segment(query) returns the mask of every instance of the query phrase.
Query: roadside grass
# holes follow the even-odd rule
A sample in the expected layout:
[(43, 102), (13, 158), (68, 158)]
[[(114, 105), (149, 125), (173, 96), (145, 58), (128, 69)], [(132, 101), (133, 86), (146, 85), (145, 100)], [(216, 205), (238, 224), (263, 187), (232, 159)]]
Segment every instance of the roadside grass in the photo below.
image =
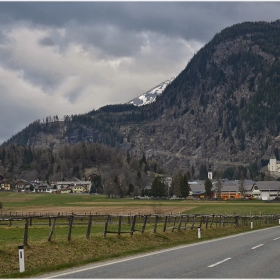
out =
[[(236, 227), (232, 226), (224, 227), (213, 227), (201, 230), (201, 239), (198, 239), (197, 230), (193, 229), (172, 232), (168, 231), (164, 233), (159, 230), (155, 235), (150, 228), (143, 234), (136, 231), (132, 237), (129, 234), (117, 235), (108, 234), (105, 239), (99, 234), (92, 234), (88, 241), (85, 237), (85, 230), (80, 228), (76, 228), (72, 231), (76, 231), (71, 241), (66, 241), (66, 235), (63, 239), (55, 237), (51, 242), (46, 241), (45, 232), (37, 233), (41, 238), (30, 239), (29, 246), (25, 246), (25, 272), (19, 274), (18, 253), (18, 248), (15, 242), (8, 244), (1, 244), (0, 255), (0, 278), (22, 278), (26, 277), (37, 276), (59, 270), (87, 264), (93, 262), (101, 261), (162, 249), (180, 245), (193, 243), (248, 231), (252, 231), (249, 226), (244, 226)], [(258, 229), (276, 225), (261, 224), (263, 225), (256, 225), (253, 229)], [(67, 229), (63, 227), (62, 231)]]

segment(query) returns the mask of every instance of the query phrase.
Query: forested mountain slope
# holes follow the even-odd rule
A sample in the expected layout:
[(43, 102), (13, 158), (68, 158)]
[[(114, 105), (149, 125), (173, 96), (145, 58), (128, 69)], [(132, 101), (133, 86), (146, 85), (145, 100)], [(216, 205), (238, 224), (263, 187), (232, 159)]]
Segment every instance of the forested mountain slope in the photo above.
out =
[(101, 143), (116, 147), (121, 147), (128, 150), (133, 154), (140, 156), (144, 151), (147, 158), (155, 158), (170, 172), (175, 169), (194, 169), (199, 172), (198, 167), (204, 164), (216, 169), (239, 165), (249, 165), (255, 163), (261, 168), (261, 160), (268, 159), (272, 151), (278, 155), (278, 137), (280, 129), (280, 116), (279, 112), (280, 104), (280, 20), (271, 23), (263, 22), (246, 22), (224, 29), (199, 51), (194, 56), (185, 68), (174, 80), (157, 99), (154, 103), (139, 107), (127, 104), (106, 106), (97, 110), (82, 115), (66, 116), (64, 122), (59, 122), (54, 118), (50, 118), (44, 123), (36, 121), (7, 141), (4, 145), (15, 143), (34, 146), (47, 146), (54, 150), (67, 143), (76, 143), (85, 141)]

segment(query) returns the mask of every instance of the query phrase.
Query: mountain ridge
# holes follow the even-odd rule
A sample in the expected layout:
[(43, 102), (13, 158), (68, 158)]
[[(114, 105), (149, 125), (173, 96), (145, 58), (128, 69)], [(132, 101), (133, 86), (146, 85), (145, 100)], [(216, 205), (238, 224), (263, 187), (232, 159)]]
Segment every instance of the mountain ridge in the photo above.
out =
[(129, 150), (132, 154), (140, 156), (144, 152), (148, 158), (153, 158), (157, 160), (171, 173), (176, 169), (185, 170), (195, 169), (199, 173), (199, 167), (203, 164), (216, 170), (241, 165), (248, 166), (255, 164), (257, 170), (261, 167), (263, 161), (268, 159), (272, 151), (278, 154), (279, 144), (278, 137), (280, 130), (280, 117), (278, 110), (280, 103), (280, 78), (278, 74), (280, 70), (280, 20), (273, 22), (247, 22), (234, 25), (226, 28), (214, 36), (212, 40), (199, 50), (176, 78), (168, 84), (163, 92), (157, 96), (156, 101), (144, 106), (135, 106), (131, 104), (109, 105), (82, 115), (66, 116), (63, 123), (43, 123), (36, 121), (7, 141), (5, 145), (13, 143), (36, 146), (45, 146), (54, 149), (67, 143), (77, 143), (85, 141), (101, 143), (115, 147)]

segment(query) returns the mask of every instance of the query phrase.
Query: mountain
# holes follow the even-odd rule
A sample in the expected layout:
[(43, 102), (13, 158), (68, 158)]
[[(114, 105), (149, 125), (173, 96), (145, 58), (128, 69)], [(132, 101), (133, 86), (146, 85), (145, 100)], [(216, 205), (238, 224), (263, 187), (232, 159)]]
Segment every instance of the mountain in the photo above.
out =
[(161, 94), (165, 89), (175, 78), (172, 78), (168, 80), (164, 82), (163, 82), (145, 93), (136, 98), (133, 99), (126, 104), (132, 104), (136, 106), (141, 106), (149, 104), (153, 102), (155, 102), (157, 96)]
[(127, 150), (132, 154), (141, 157), (144, 151), (146, 158), (157, 160), (171, 175), (176, 169), (187, 170), (191, 173), (199, 174), (202, 169), (223, 170), (240, 166), (245, 166), (245, 176), (252, 177), (269, 159), (272, 151), (279, 160), (280, 130), (280, 59), (280, 20), (272, 22), (246, 22), (234, 25), (223, 30), (195, 54), (186, 67), (172, 82), (168, 84), (162, 94), (158, 95), (155, 102), (142, 106), (136, 106), (129, 104), (109, 105), (82, 115), (66, 116), (62, 122), (51, 119), (44, 123), (36, 121), (7, 141), (3, 146), (15, 143), (37, 147), (48, 147), (55, 150), (67, 143), (96, 142)]

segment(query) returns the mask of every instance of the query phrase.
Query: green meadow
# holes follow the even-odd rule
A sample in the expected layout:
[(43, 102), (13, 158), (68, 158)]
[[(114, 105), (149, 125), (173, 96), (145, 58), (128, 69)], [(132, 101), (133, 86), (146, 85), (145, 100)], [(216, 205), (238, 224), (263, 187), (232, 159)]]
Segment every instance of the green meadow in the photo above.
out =
[[(214, 222), (212, 227), (205, 228), (205, 224), (201, 229), (201, 240), (197, 236), (197, 226), (192, 230), (189, 222), (186, 229), (171, 231), (173, 220), (168, 224), (166, 232), (163, 232), (163, 219), (158, 225), (156, 233), (154, 233), (154, 220), (148, 220), (145, 232), (141, 234), (143, 220), (139, 219), (135, 227), (136, 230), (133, 235), (129, 234), (131, 226), (126, 215), (123, 219), (122, 231), (127, 232), (120, 235), (109, 233), (103, 238), (104, 221), (93, 220), (89, 239), (86, 238), (88, 218), (79, 216), (74, 218), (71, 240), (66, 240), (69, 233), (69, 221), (62, 218), (57, 220), (51, 241), (47, 241), (51, 228), (49, 219), (34, 219), (28, 229), (28, 244), (25, 248), (26, 271), (19, 274), (18, 253), (18, 246), (23, 244), (24, 228), (25, 220), (13, 221), (11, 225), (8, 221), (0, 221), (0, 278), (21, 278), (35, 276), (45, 273), (98, 261), (170, 247), (182, 244), (186, 244), (262, 228), (272, 226), (277, 226), (279, 222), (256, 224), (252, 230), (249, 225), (241, 225), (236, 227), (234, 223), (226, 223), (224, 227)], [(9, 192), (0, 192), (0, 200), (3, 204), (3, 209), (0, 210), (1, 215), (28, 213), (65, 213), (96, 214), (129, 214), (133, 215), (139, 213), (166, 215), (191, 214), (242, 215), (251, 216), (257, 215), (280, 214), (280, 204), (254, 200), (226, 201), (180, 200), (150, 200), (125, 198), (121, 199), (107, 198), (101, 195), (45, 194), (32, 194)], [(109, 231), (118, 232), (118, 217), (108, 227)]]

